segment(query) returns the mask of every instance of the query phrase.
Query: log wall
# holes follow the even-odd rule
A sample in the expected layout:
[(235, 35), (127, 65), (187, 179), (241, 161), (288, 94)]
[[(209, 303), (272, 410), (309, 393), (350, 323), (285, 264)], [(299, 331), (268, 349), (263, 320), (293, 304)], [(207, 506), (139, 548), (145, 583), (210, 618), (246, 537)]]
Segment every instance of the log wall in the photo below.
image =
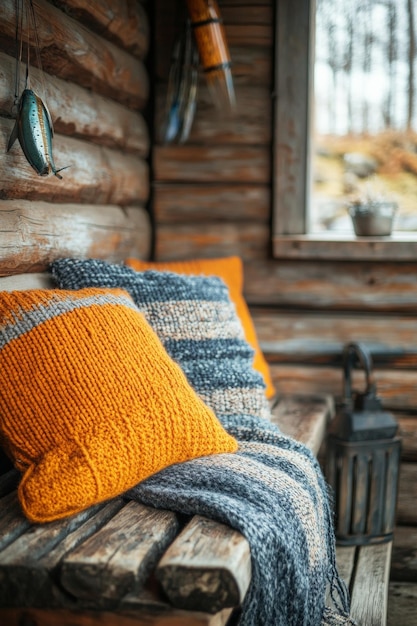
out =
[[(41, 178), (29, 165), (18, 142), (6, 153), (7, 142), (14, 124), (14, 98), (16, 63), (16, 17), (14, 0), (3, 0), (0, 9), (0, 140), (2, 147), (0, 154), (0, 275), (44, 270), (50, 261), (60, 256), (93, 256), (118, 261), (133, 253), (145, 259), (150, 253), (151, 236), (148, 211), (149, 189), (149, 122), (144, 116), (150, 89), (149, 73), (146, 63), (150, 40), (149, 15), (140, 1), (120, 0), (91, 1), (86, 3), (82, 0), (34, 0), (40, 54), (31, 48), (30, 86), (48, 106), (54, 125), (53, 155), (57, 167), (70, 166), (62, 172), (62, 181), (52, 175)], [(24, 14), (24, 34), (34, 46), (36, 40), (32, 22)]]

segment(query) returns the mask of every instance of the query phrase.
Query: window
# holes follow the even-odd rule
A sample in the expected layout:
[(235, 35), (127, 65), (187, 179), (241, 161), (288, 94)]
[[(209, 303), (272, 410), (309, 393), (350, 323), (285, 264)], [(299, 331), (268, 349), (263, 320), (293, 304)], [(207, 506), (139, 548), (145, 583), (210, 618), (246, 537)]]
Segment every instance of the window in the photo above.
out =
[[(322, 178), (317, 176), (317, 146), (325, 148), (324, 139), (334, 133), (368, 136), (369, 144), (374, 147), (373, 126), (389, 125), (405, 124), (411, 127), (415, 122), (409, 100), (414, 96), (403, 89), (403, 118), (398, 114), (394, 124), (394, 104), (389, 99), (395, 57), (396, 68), (400, 67), (398, 59), (412, 53), (415, 57), (414, 29), (409, 30), (408, 42), (400, 42), (393, 29), (401, 20), (401, 33), (407, 32), (406, 21), (413, 26), (413, 10), (417, 0), (403, 0), (403, 10), (399, 11), (399, 3), (394, 0), (282, 0), (276, 5), (275, 106), (274, 124), (273, 207), (274, 254), (278, 257), (321, 258), (384, 259), (390, 257), (399, 260), (415, 259), (417, 255), (417, 232), (400, 232), (396, 229), (392, 237), (375, 238), (355, 237), (350, 222), (344, 219), (344, 228), (326, 229), (327, 220), (323, 219), (323, 208), (328, 211), (328, 202), (337, 202), (341, 205), (347, 196), (339, 181), (335, 199), (325, 195), (320, 187)], [(353, 119), (352, 93), (354, 76), (352, 70), (362, 71), (362, 92), (364, 75), (369, 84), (371, 70), (384, 62), (383, 55), (386, 55), (384, 96), (375, 115), (363, 99), (354, 105), (360, 108), (360, 127), (355, 128), (358, 118)], [(414, 192), (417, 218), (417, 176), (411, 180), (414, 187), (406, 192), (410, 203)], [(340, 101), (342, 86), (347, 92), (347, 105), (335, 105)], [(370, 47), (372, 55), (359, 56), (360, 45)], [(316, 54), (321, 82), (313, 80)], [(314, 96), (314, 81), (320, 85), (321, 100)], [(353, 41), (352, 27), (355, 23), (360, 25)], [(365, 28), (365, 20), (370, 20), (374, 30)], [(323, 80), (330, 75), (330, 84), (323, 88)], [(394, 93), (400, 99), (398, 82)], [(362, 11), (362, 16), (353, 15), (354, 10)], [(410, 74), (413, 81), (414, 57)], [(318, 202), (317, 190), (324, 199)], [(351, 143), (352, 153), (358, 145)], [(325, 162), (326, 176), (330, 169)], [(352, 42), (357, 42), (352, 54)], [(374, 29), (379, 20), (380, 29)], [(327, 129), (324, 121), (327, 113)], [(363, 133), (365, 122), (368, 126)]]

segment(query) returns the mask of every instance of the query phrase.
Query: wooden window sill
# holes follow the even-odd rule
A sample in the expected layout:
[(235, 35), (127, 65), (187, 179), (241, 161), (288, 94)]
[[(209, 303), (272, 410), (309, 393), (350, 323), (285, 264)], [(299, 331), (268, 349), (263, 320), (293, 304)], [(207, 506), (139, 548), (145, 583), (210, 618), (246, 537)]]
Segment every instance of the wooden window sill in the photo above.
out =
[(355, 235), (331, 233), (323, 233), (304, 235), (276, 235), (273, 240), (273, 250), (275, 258), (303, 259), (344, 260), (384, 261), (388, 260), (401, 261), (415, 261), (417, 257), (417, 232), (402, 232), (398, 231), (387, 237), (356, 237)]

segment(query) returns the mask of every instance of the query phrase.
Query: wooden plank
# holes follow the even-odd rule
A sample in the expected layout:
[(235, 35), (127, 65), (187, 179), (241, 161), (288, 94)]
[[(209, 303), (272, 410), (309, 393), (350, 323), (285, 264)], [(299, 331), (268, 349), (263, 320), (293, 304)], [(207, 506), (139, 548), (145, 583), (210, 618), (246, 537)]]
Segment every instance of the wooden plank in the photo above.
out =
[(417, 499), (417, 463), (406, 463), (401, 463), (399, 486), (398, 500), (397, 509), (397, 523), (407, 525), (417, 525), (417, 509), (416, 505)]
[[(343, 377), (342, 368), (315, 367), (310, 367), (270, 363), (270, 369), (274, 385), (278, 394), (298, 394), (302, 388), (303, 394), (310, 395), (332, 395), (338, 400), (342, 398)], [(378, 395), (381, 399), (385, 409), (394, 411), (399, 410), (415, 409), (417, 402), (416, 378), (415, 371), (378, 370), (374, 372)], [(363, 373), (354, 371), (352, 378), (352, 388), (362, 390), (364, 385)]]
[[(232, 112), (220, 111), (216, 108), (205, 84), (205, 80), (202, 76), (199, 83), (196, 114), (187, 144), (238, 144), (256, 146), (269, 145), (271, 140), (271, 116), (270, 91), (268, 87), (240, 85), (235, 85), (236, 105)], [(162, 143), (160, 132), (163, 127), (166, 108), (166, 101), (167, 85), (164, 83), (158, 87), (156, 106), (155, 141)]]
[(271, 49), (268, 45), (256, 47), (250, 47), (244, 45), (240, 46), (231, 46), (230, 52), (232, 61), (232, 72), (234, 84), (236, 85), (264, 86), (272, 90), (272, 60)]
[(299, 235), (277, 236), (273, 237), (273, 249), (275, 258), (308, 259), (321, 259), (342, 260), (348, 258), (354, 260), (369, 261), (384, 261), (390, 257), (400, 261), (415, 259), (417, 251), (417, 240), (413, 232), (398, 232), (389, 237), (356, 237), (352, 235), (340, 235), (333, 233), (326, 235)]
[(69, 15), (103, 37), (111, 41), (120, 47), (127, 50), (139, 58), (143, 59), (148, 51), (150, 38), (148, 17), (144, 7), (140, 2), (132, 2), (128, 0), (91, 0), (87, 3), (83, 0), (53, 0), (53, 4), (61, 8)]
[[(39, 94), (47, 105), (53, 121), (55, 132), (76, 137), (81, 137), (105, 146), (122, 149), (129, 152), (133, 152), (142, 157), (147, 157), (149, 150), (149, 135), (143, 116), (138, 112), (132, 111), (121, 105), (75, 84), (44, 73), (36, 68), (31, 69), (31, 85), (35, 92)], [(0, 52), (0, 113), (7, 117), (11, 114), (14, 101), (14, 89), (15, 59), (10, 56)]]
[(62, 586), (75, 597), (92, 600), (96, 603), (102, 599), (118, 600), (136, 586), (144, 582), (177, 532), (178, 522), (175, 514), (168, 511), (158, 511), (131, 501), (98, 532), (67, 556), (62, 563), (60, 579)]
[(23, 516), (21, 509), (16, 496), (16, 492), (12, 492), (0, 499), (0, 551), (3, 550), (12, 543), (28, 529), (30, 525), (29, 521)]
[(417, 368), (417, 352), (416, 317), (392, 314), (385, 314), (346, 312), (331, 312), (274, 310), (270, 308), (255, 307), (250, 310), (262, 349), (268, 356), (269, 360), (276, 362), (294, 362), (325, 365), (330, 366), (341, 365), (341, 351), (345, 343), (356, 341), (366, 344), (372, 355), (375, 367), (402, 368)]
[(33, 203), (26, 201), (0, 201), (0, 276), (46, 270), (51, 262), (59, 257), (99, 258), (114, 262), (120, 262), (129, 256), (147, 258), (150, 246), (150, 230), (149, 219), (145, 211), (137, 207), (122, 208), (110, 205), (99, 206), (68, 204), (61, 205), (42, 202)]
[[(158, 565), (156, 575), (172, 604), (176, 607), (191, 610), (199, 610), (214, 613), (226, 607), (238, 606), (242, 603), (249, 585), (251, 576), (250, 548), (248, 543), (240, 533), (227, 526), (199, 516), (194, 516), (186, 528), (168, 549)], [(206, 550), (209, 544), (210, 550)]]
[[(18, 542), (16, 551), (11, 545), (6, 556), (0, 553), (0, 576), (3, 576), (3, 585), (0, 594), (0, 604), (18, 607), (24, 606), (53, 607), (74, 606), (74, 599), (66, 595), (57, 581), (60, 563), (65, 554), (87, 539), (101, 527), (118, 511), (123, 507), (124, 503), (122, 499), (115, 499), (102, 506), (92, 508), (88, 513), (88, 517), (84, 516), (84, 521), (73, 529), (65, 528), (57, 543), (54, 535), (51, 540), (48, 536), (48, 527), (52, 533), (56, 533), (56, 528), (48, 525), (44, 527), (42, 538), (38, 537), (37, 544), (31, 543), (31, 535), (39, 531), (37, 526), (28, 524), (25, 535), (20, 536), (21, 549)], [(47, 541), (52, 541), (52, 549)]]
[(316, 397), (297, 395), (299, 396), (278, 396), (278, 400), (273, 407), (272, 412), (272, 421), (280, 427), (283, 433), (288, 435), (300, 441), (312, 450), (315, 455), (317, 455), (325, 434), (327, 424), (334, 414), (334, 406), (333, 399), (329, 396)]
[(232, 222), (256, 221), (260, 223), (268, 224), (270, 208), (270, 189), (264, 185), (199, 184), (156, 184), (154, 188), (153, 204), (157, 225), (196, 222), (203, 223), (216, 221)]
[(389, 586), (389, 591), (388, 614), (387, 626), (415, 626), (416, 622), (417, 608), (417, 585), (409, 583), (398, 583), (392, 582)]
[(264, 259), (245, 264), (245, 294), (250, 305), (280, 306), (294, 309), (303, 308), (328, 312), (330, 310), (361, 311), (410, 313), (414, 316), (417, 309), (417, 293), (416, 284), (417, 262), (399, 263), (388, 261), (384, 263), (336, 262), (331, 263), (290, 261), (282, 262), (266, 260), (264, 251)]
[(396, 418), (399, 424), (399, 433), (402, 439), (402, 449), (401, 456), (403, 461), (408, 461), (417, 462), (417, 416), (400, 412), (396, 412)]
[(351, 593), (351, 615), (359, 623), (368, 626), (385, 626), (387, 612), (389, 573), (392, 542), (384, 544), (361, 546), (357, 559), (354, 577), (354, 584)]
[(194, 613), (172, 610), (168, 612), (164, 608), (160, 612), (141, 610), (137, 614), (130, 612), (124, 614), (120, 612), (65, 610), (53, 610), (28, 608), (22, 609), (0, 609), (0, 623), (9, 626), (27, 626), (37, 624), (44, 626), (165, 626), (225, 626), (230, 615), (230, 610), (226, 610), (213, 616), (202, 613)]
[[(135, 109), (142, 109), (148, 100), (149, 90), (148, 78), (143, 62), (90, 31), (45, 0), (34, 0), (42, 65), (45, 71), (93, 90)], [(13, 56), (15, 52), (15, 9), (14, 0), (2, 0), (2, 18), (0, 22), (0, 43), (3, 50)], [(36, 56), (34, 52), (31, 56), (36, 66)]]
[[(125, 206), (131, 204), (145, 204), (149, 195), (149, 175), (147, 163), (138, 157), (69, 137), (54, 135), (54, 157), (57, 168), (69, 166), (62, 174), (62, 181), (53, 175), (42, 177), (38, 176), (26, 159), (18, 141), (8, 153), (0, 151), (0, 186), (2, 199), (11, 199), (52, 200), (56, 202), (84, 202), (99, 204), (119, 204)], [(0, 139), (6, 145), (13, 126), (12, 120), (0, 119)]]
[(41, 273), (31, 273), (0, 277), (0, 291), (26, 290), (31, 289), (50, 289), (56, 287), (56, 284), (51, 274), (45, 272)]
[(407, 526), (397, 525), (394, 531), (394, 537), (392, 558), (391, 565), (391, 580), (413, 582), (417, 583), (417, 528), (413, 526)]
[(336, 546), (336, 560), (338, 572), (341, 577), (345, 582), (348, 588), (353, 575), (355, 563), (355, 559), (356, 549), (354, 546)]
[(256, 24), (252, 25), (230, 24), (225, 23), (225, 31), (228, 44), (230, 47), (234, 46), (245, 45), (245, 43), (249, 46), (254, 47), (258, 46), (262, 47), (267, 46), (272, 46), (273, 40), (273, 31), (272, 24)]
[(264, 255), (264, 251), (269, 239), (269, 227), (265, 224), (252, 222), (237, 225), (230, 223), (205, 223), (203, 229), (200, 223), (190, 223), (178, 225), (171, 225), (167, 224), (157, 227), (156, 234), (156, 260), (161, 261), (178, 260), (190, 258), (205, 258), (235, 255), (239, 256), (246, 260), (258, 259)]
[(265, 184), (269, 183), (270, 157), (268, 147), (250, 146), (222, 146), (168, 145), (155, 147), (153, 158), (154, 173), (155, 181), (160, 182), (212, 182), (216, 183), (233, 182), (238, 182)]

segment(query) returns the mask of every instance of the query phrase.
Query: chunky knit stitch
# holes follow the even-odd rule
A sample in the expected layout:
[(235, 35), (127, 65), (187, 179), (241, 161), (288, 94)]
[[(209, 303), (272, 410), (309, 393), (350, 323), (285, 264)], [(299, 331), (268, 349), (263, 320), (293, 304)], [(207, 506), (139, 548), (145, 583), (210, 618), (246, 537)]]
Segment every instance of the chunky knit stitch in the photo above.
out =
[(223, 279), (229, 289), (230, 296), (236, 307), (236, 311), (243, 326), (245, 338), (254, 350), (253, 367), (262, 374), (266, 385), (266, 395), (270, 399), (275, 393), (268, 364), (261, 350), (252, 318), (248, 307), (243, 295), (243, 264), (241, 259), (236, 256), (227, 257), (164, 262), (148, 262), (132, 258), (126, 259), (126, 264), (137, 271), (153, 270), (174, 272), (179, 274), (192, 275), (218, 276)]
[(78, 291), (42, 290), (0, 292), (0, 370), (3, 376), (0, 391), (0, 437), (16, 466), (24, 472), (18, 493), (23, 510), (30, 520), (43, 522), (60, 518), (122, 493), (153, 473), (169, 465), (207, 454), (236, 451), (237, 443), (223, 428), (214, 414), (199, 398), (189, 385), (183, 373), (167, 354), (158, 338), (126, 292), (119, 290), (86, 289)]
[(52, 272), (59, 286), (65, 289), (78, 289), (86, 287), (121, 287), (127, 290), (161, 340), (168, 353), (181, 366), (193, 388), (222, 421), (228, 416), (247, 414), (268, 418), (270, 413), (264, 391), (265, 385), (261, 374), (252, 368), (253, 350), (244, 337), (244, 331), (226, 286), (222, 280), (216, 277), (196, 276), (185, 276), (170, 272), (145, 271), (137, 272), (127, 267), (96, 260), (61, 259), (51, 265)]

